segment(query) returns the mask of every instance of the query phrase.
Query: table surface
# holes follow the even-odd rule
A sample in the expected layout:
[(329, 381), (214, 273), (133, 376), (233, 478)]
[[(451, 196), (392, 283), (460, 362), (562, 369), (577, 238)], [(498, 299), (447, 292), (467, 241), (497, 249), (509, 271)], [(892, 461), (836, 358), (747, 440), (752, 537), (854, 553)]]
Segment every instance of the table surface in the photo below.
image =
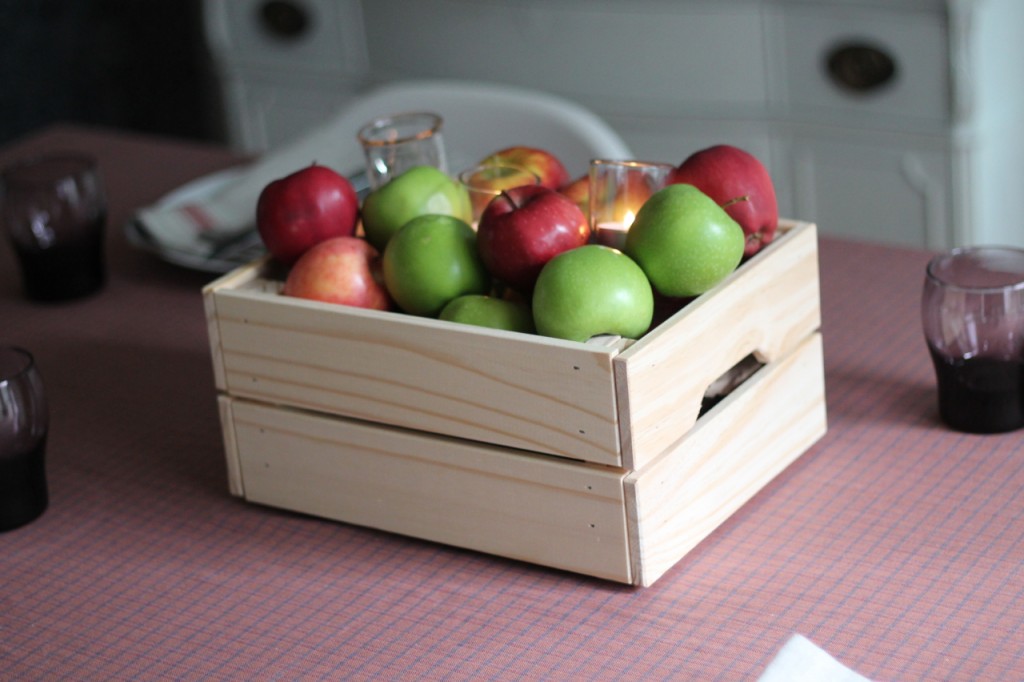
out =
[(799, 632), (860, 673), (878, 680), (1019, 680), (1024, 646), (1024, 435), (960, 435), (938, 424), (931, 365), (920, 333), (918, 303), (926, 252), (821, 238), (821, 278), (829, 433), (650, 588), (634, 588), (367, 529), (252, 505), (229, 496), (200, 288), (213, 277), (177, 267), (128, 246), (119, 228), (133, 211), (189, 180), (239, 161), (219, 147), (99, 129), (57, 125), (0, 150), (0, 162), (43, 150), (75, 148), (97, 154), (112, 203), (107, 241), (112, 279), (100, 295), (70, 304), (38, 305), (22, 299), (11, 249), (0, 244), (0, 341), (28, 347), (36, 356), (52, 403), (48, 463), (52, 503), (43, 518), (0, 537), (0, 680), (252, 679), (756, 679), (789, 636)]

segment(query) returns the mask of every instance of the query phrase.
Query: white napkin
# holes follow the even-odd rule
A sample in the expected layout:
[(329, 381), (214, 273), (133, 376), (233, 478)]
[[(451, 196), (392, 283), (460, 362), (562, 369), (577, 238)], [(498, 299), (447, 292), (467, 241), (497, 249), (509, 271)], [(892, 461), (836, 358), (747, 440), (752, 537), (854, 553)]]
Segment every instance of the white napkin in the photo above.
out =
[(868, 679), (849, 669), (801, 635), (795, 634), (790, 638), (758, 679), (758, 682), (870, 682)]
[(224, 248), (254, 233), (256, 204), (259, 194), (267, 184), (313, 163), (326, 166), (346, 176), (356, 176), (362, 172), (365, 163), (356, 135), (346, 120), (339, 116), (301, 135), (292, 141), (268, 152), (251, 164), (236, 167), (225, 182), (213, 182), (215, 189), (201, 196), (192, 196), (186, 201), (162, 201), (138, 211), (132, 222), (133, 236), (159, 251), (192, 258), (216, 258)]

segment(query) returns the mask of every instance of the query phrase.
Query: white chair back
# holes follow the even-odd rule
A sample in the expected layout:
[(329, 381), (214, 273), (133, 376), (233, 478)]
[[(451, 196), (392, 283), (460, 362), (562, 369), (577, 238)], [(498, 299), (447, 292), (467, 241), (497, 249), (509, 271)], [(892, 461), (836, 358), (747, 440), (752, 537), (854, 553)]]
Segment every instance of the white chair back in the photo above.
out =
[(532, 146), (548, 150), (561, 160), (573, 178), (588, 172), (590, 158), (630, 159), (632, 154), (627, 144), (610, 126), (590, 110), (565, 98), (534, 90), (490, 83), (452, 80), (395, 81), (368, 91), (339, 112), (331, 125), (335, 130), (350, 130), (352, 144), (357, 145), (356, 134), (361, 126), (374, 118), (409, 111), (434, 111), (444, 118), (442, 130), (451, 174), (473, 166), (486, 155), (503, 148), (516, 145)]

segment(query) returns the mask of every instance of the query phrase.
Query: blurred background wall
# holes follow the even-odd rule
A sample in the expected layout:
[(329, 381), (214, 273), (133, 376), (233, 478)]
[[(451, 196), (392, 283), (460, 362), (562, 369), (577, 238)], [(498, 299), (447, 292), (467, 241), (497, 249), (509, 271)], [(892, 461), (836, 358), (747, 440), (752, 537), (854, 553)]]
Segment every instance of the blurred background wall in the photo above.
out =
[(68, 121), (217, 142), (251, 154), (269, 149), (321, 122), (373, 84), (401, 78), (448, 77), (524, 85), (560, 94), (594, 110), (622, 135), (638, 158), (676, 163), (701, 147), (723, 142), (742, 147), (762, 159), (772, 172), (784, 216), (816, 221), (824, 233), (931, 248), (977, 242), (1024, 244), (1024, 230), (1013, 202), (1024, 171), (1024, 0), (0, 0), (0, 144), (50, 122)]
[(200, 0), (0, 0), (0, 144), (42, 126), (59, 120), (210, 140), (222, 138), (219, 105), (203, 48)]

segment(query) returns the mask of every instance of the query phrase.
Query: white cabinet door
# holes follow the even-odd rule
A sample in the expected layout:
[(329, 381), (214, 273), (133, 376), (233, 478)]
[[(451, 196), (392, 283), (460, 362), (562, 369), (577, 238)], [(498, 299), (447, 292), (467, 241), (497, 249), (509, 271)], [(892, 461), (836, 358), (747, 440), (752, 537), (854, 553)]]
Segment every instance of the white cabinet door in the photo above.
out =
[(203, 0), (203, 11), (207, 46), (220, 71), (250, 68), (254, 72), (272, 73), (280, 80), (287, 80), (292, 73), (307, 74), (333, 74), (356, 78), (364, 76), (367, 66), (366, 48), (361, 15), (361, 0)]
[(733, 115), (764, 114), (768, 95), (761, 3), (731, 0), (708, 2), (667, 2), (663, 0), (548, 0), (471, 2), (467, 0), (367, 0), (363, 5), (370, 73), (374, 78), (417, 77), (446, 77), (493, 80), (557, 92), (606, 114), (679, 116), (729, 112)]
[(950, 119), (951, 92), (950, 79), (949, 38), (942, 14), (934, 9), (821, 5), (785, 6), (783, 14), (775, 17), (774, 45), (783, 56), (773, 98), (783, 106), (790, 120), (827, 121), (856, 128), (870, 127), (882, 130), (941, 131)]
[(952, 241), (952, 198), (951, 153), (942, 137), (898, 137), (888, 140), (876, 134), (860, 135), (833, 129), (827, 135), (823, 132), (794, 134), (784, 146), (789, 156), (787, 179), (792, 190), (796, 216), (817, 222), (823, 233), (903, 245), (913, 244), (941, 249)]

